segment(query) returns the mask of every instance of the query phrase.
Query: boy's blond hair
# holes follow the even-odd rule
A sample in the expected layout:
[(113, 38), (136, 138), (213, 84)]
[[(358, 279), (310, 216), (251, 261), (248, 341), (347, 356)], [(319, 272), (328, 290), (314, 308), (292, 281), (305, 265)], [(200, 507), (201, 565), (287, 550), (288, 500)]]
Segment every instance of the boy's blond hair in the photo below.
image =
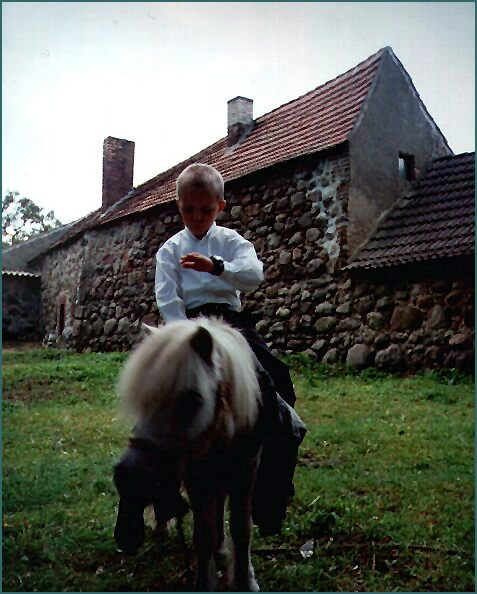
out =
[(213, 167), (207, 164), (195, 163), (185, 168), (178, 177), (176, 181), (176, 187), (177, 199), (180, 199), (181, 194), (186, 186), (196, 190), (211, 191), (215, 193), (219, 201), (224, 200), (224, 181), (222, 175)]

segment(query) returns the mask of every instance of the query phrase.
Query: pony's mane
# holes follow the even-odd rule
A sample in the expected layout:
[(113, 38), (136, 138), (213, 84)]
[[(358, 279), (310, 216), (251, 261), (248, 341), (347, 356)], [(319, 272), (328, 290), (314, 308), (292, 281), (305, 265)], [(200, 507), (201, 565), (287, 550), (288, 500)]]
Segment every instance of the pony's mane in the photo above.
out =
[[(199, 318), (195, 320), (187, 320), (172, 322), (159, 328), (151, 328), (150, 333), (138, 346), (128, 360), (120, 377), (118, 390), (126, 410), (138, 420), (152, 415), (163, 405), (174, 398), (177, 393), (193, 381), (204, 388), (203, 393), (210, 398), (215, 397), (215, 387), (220, 383), (225, 384), (227, 403), (236, 428), (245, 428), (253, 425), (257, 417), (260, 392), (256, 377), (252, 352), (243, 336), (236, 330), (218, 319)], [(207, 330), (213, 340), (212, 366), (207, 365), (190, 343), (201, 327)]]

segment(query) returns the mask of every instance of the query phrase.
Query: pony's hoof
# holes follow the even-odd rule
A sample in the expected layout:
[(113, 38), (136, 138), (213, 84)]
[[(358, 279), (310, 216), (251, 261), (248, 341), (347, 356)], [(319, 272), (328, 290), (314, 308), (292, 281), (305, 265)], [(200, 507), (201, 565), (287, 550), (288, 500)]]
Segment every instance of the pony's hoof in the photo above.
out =
[(235, 591), (240, 592), (259, 592), (260, 588), (255, 578), (254, 578), (247, 580), (246, 584), (237, 583), (235, 584), (234, 589)]
[(248, 575), (243, 579), (235, 579), (233, 583), (233, 589), (238, 592), (259, 592), (260, 588), (255, 578), (253, 566), (252, 568), (251, 564), (249, 568)]
[(212, 592), (216, 591), (216, 582), (214, 578), (214, 580), (208, 579), (210, 580), (204, 580), (198, 579), (195, 584), (195, 586), (194, 591), (199, 592)]

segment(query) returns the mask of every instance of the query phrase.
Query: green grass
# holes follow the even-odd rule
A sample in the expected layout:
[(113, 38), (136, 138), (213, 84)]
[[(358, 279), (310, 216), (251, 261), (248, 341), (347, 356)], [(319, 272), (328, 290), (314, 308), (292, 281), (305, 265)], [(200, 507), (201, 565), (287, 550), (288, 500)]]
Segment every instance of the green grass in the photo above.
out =
[[(472, 379), (450, 372), (401, 378), (371, 371), (353, 374), (340, 367), (316, 366), (303, 356), (290, 359), (298, 395), (297, 409), (310, 429), (301, 448), (295, 479), (296, 495), (289, 511), (282, 536), (264, 539), (254, 533), (253, 556), (256, 573), (262, 591), (474, 591), (474, 458), (474, 396)], [(50, 350), (35, 350), (3, 354), (3, 591), (181, 591), (189, 589), (186, 566), (176, 530), (160, 542), (148, 531), (145, 545), (135, 558), (118, 553), (112, 536), (117, 500), (111, 478), (112, 466), (121, 453), (129, 433), (128, 422), (119, 414), (113, 388), (125, 354), (79, 354)], [(299, 550), (306, 542), (312, 554), (305, 559)], [(191, 524), (188, 516), (185, 527), (189, 545)]]

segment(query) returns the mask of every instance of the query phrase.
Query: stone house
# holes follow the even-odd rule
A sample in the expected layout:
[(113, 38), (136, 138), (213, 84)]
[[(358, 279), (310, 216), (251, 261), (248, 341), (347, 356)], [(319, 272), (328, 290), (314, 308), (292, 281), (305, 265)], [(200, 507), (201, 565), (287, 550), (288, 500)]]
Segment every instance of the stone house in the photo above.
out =
[(41, 300), (41, 274), (33, 269), (29, 262), (59, 240), (75, 223), (70, 223), (54, 230), (37, 235), (26, 241), (16, 244), (3, 250), (2, 255), (2, 333), (3, 339), (8, 341), (21, 340), (35, 340), (42, 339), (44, 334), (40, 322)]
[[(253, 242), (266, 270), (266, 281), (255, 293), (244, 296), (244, 307), (252, 309), (260, 316), (258, 327), (272, 347), (281, 352), (310, 351), (323, 361), (344, 361), (357, 366), (372, 364), (390, 368), (417, 367), (457, 362), (458, 358), (448, 359), (455, 346), (468, 351), (472, 335), (468, 316), (456, 322), (453, 308), (447, 311), (442, 303), (454, 291), (461, 291), (467, 308), (471, 290), (465, 283), (466, 271), (445, 281), (452, 289), (437, 291), (443, 267), (436, 269), (436, 281), (430, 280), (433, 256), (423, 250), (420, 265), (397, 275), (391, 270), (402, 262), (387, 260), (384, 266), (372, 266), (368, 238), (380, 239), (380, 249), (393, 250), (392, 238), (381, 239), (383, 216), (398, 211), (392, 208), (403, 195), (411, 197), (415, 187), (430, 175), (441, 158), (449, 165), (448, 174), (457, 163), (441, 131), (428, 113), (409, 76), (390, 48), (384, 48), (347, 72), (292, 101), (254, 120), (252, 100), (240, 96), (228, 102), (227, 136), (183, 162), (133, 189), (134, 142), (108, 137), (103, 146), (103, 196), (101, 208), (81, 220), (48, 249), (29, 261), (29, 266), (42, 274), (42, 325), (50, 341), (61, 341), (78, 350), (129, 350), (139, 336), (141, 322), (160, 324), (153, 291), (156, 251), (164, 241), (183, 227), (175, 205), (175, 178), (188, 163), (203, 162), (216, 166), (224, 177), (228, 207), (218, 223), (234, 228)], [(435, 328), (428, 320), (440, 315), (435, 306), (441, 304), (446, 327)], [(415, 308), (421, 317), (410, 323)]]

